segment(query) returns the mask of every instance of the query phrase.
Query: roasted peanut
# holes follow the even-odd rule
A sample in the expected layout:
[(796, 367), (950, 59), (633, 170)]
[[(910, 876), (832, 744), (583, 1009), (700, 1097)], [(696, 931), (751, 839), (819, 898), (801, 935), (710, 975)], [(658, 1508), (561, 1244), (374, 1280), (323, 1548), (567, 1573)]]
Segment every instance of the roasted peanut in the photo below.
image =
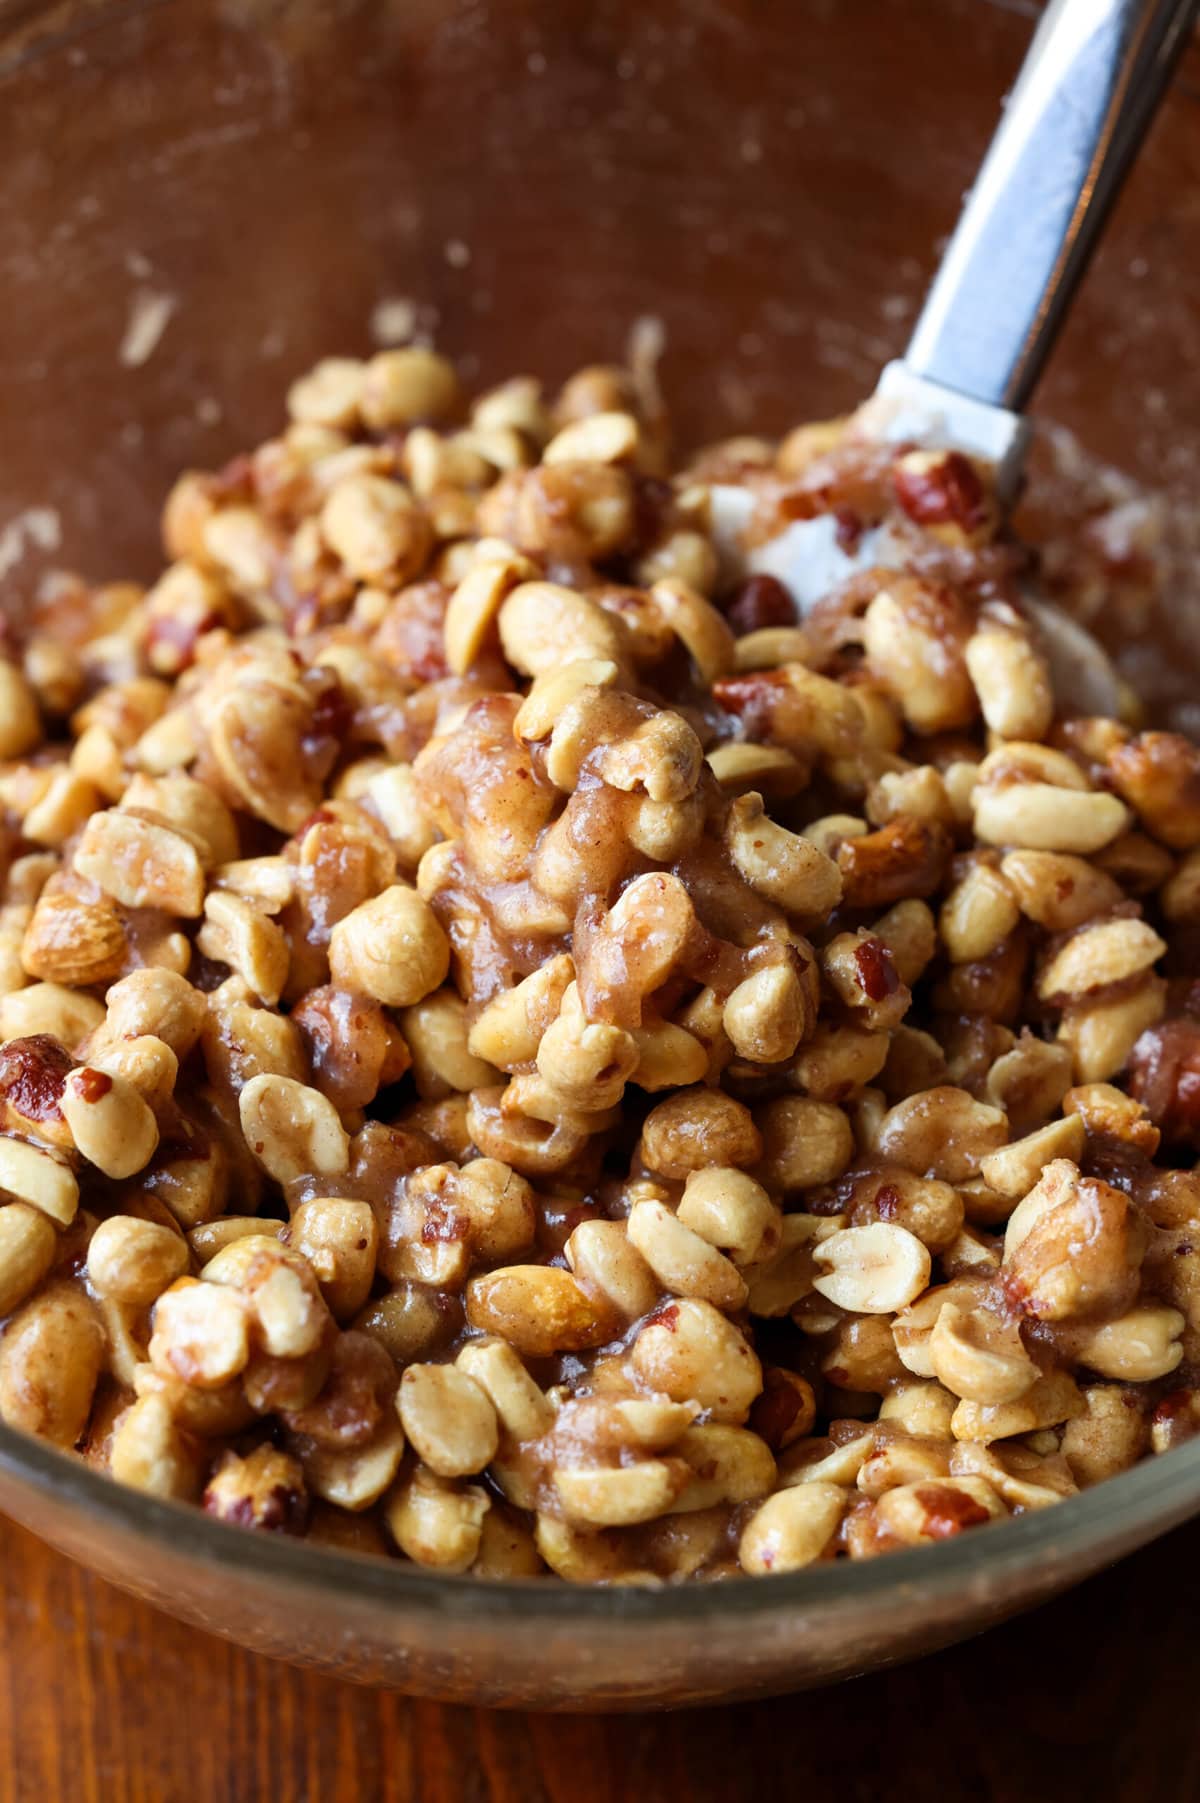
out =
[(1097, 852), (1117, 838), (1129, 822), (1128, 810), (1116, 796), (1101, 792), (1082, 792), (1075, 787), (1061, 788), (1043, 781), (1015, 781), (1004, 786), (981, 780), (973, 792), (973, 817), (976, 836), (988, 844), (1055, 853), (1087, 854)]
[(467, 1289), (467, 1317), (473, 1327), (506, 1339), (516, 1350), (530, 1356), (546, 1356), (554, 1352), (581, 1350), (606, 1338), (604, 1319), (571, 1273), (551, 1267), (528, 1265), (506, 1267), (472, 1280)]
[(626, 1466), (590, 1468), (585, 1467), (563, 1468), (554, 1473), (554, 1487), (569, 1519), (593, 1527), (624, 1527), (651, 1520), (666, 1512), (688, 1483), (687, 1467), (674, 1460), (644, 1459)]
[(950, 1426), (955, 1438), (984, 1444), (1063, 1423), (1082, 1412), (1082, 1400), (1073, 1379), (1065, 1372), (1052, 1370), (1042, 1376), (1016, 1400), (1003, 1403), (987, 1404), (965, 1399), (956, 1407)]
[(765, 1189), (749, 1175), (730, 1166), (690, 1172), (677, 1211), (677, 1219), (714, 1246), (726, 1252), (736, 1265), (743, 1266), (758, 1262), (773, 1250), (781, 1234), (780, 1217)]
[(884, 681), (916, 732), (936, 732), (966, 724), (975, 712), (976, 700), (964, 655), (966, 635), (960, 606), (950, 590), (937, 590), (909, 577), (877, 592), (864, 617), (864, 646), (871, 669)]
[(694, 1401), (719, 1421), (743, 1422), (762, 1383), (761, 1363), (740, 1333), (719, 1311), (705, 1301), (687, 1298), (667, 1304), (641, 1328), (631, 1350), (631, 1363), (638, 1376), (650, 1387), (678, 1401)]
[(336, 1198), (313, 1198), (301, 1204), (294, 1212), (287, 1232), (287, 1243), (304, 1256), (314, 1272), (331, 1312), (340, 1322), (353, 1316), (366, 1302), (374, 1279), (378, 1247), (378, 1225), (370, 1203)]
[(753, 1573), (779, 1572), (799, 1569), (821, 1558), (831, 1544), (847, 1505), (847, 1492), (837, 1484), (815, 1481), (778, 1492), (759, 1508), (744, 1529), (739, 1546), (739, 1560), (744, 1570)]
[(0, 1316), (8, 1316), (35, 1291), (54, 1263), (57, 1247), (57, 1235), (49, 1217), (39, 1209), (22, 1202), (11, 1202), (0, 1207)]
[(842, 878), (835, 863), (809, 841), (767, 819), (760, 796), (752, 792), (734, 799), (726, 827), (726, 843), (733, 861), (752, 888), (794, 915), (823, 918), (835, 907), (842, 894)]
[(550, 1428), (554, 1419), (554, 1409), (509, 1344), (498, 1340), (475, 1340), (467, 1343), (458, 1355), (457, 1364), (489, 1398), (497, 1419), (505, 1431), (518, 1440), (536, 1440)]
[(102, 1364), (105, 1336), (95, 1306), (78, 1285), (64, 1279), (48, 1286), (25, 1302), (10, 1319), (0, 1342), (0, 1416), (9, 1425), (36, 1434), (64, 1448), (74, 1448), (85, 1429)]
[(416, 890), (397, 884), (354, 910), (334, 926), (330, 942), (330, 966), (335, 981), (344, 988), (360, 989), (389, 1006), (405, 1007), (418, 1002), (443, 982), (449, 967), (449, 946), (430, 908)]
[(1140, 975), (1151, 967), (1166, 950), (1165, 941), (1144, 921), (1119, 919), (1080, 929), (1043, 967), (1038, 983), (1038, 994), (1045, 999), (1071, 997)]
[(950, 1300), (940, 1309), (930, 1334), (929, 1355), (935, 1376), (952, 1394), (989, 1405), (1014, 1401), (1030, 1389), (1038, 1379), (1038, 1368), (1023, 1348), (1016, 1327), (984, 1309), (965, 1310)]
[(200, 1488), (202, 1461), (197, 1443), (175, 1420), (165, 1397), (152, 1394), (138, 1399), (119, 1417), (113, 1433), (109, 1457), (110, 1470), (117, 1481), (152, 1495), (179, 1500), (194, 1500)]
[(735, 1310), (746, 1300), (746, 1283), (738, 1274), (730, 1260), (659, 1201), (651, 1200), (637, 1202), (629, 1214), (627, 1230), (630, 1243), (639, 1251), (666, 1291), (674, 1295), (699, 1297), (724, 1310)]
[(1185, 1318), (1178, 1310), (1163, 1306), (1145, 1305), (1129, 1311), (1117, 1319), (1090, 1330), (1076, 1341), (1074, 1351), (1079, 1363), (1105, 1377), (1132, 1382), (1148, 1382), (1167, 1375), (1181, 1363), (1184, 1352), (1179, 1336), (1184, 1332)]
[(907, 1306), (927, 1285), (931, 1269), (929, 1253), (919, 1240), (905, 1229), (882, 1221), (868, 1226), (845, 1229), (814, 1246), (815, 1288), (835, 1304), (852, 1312), (866, 1314), (893, 1313)]
[(250, 1149), (279, 1183), (310, 1173), (326, 1176), (339, 1176), (348, 1166), (348, 1137), (331, 1103), (320, 1092), (287, 1077), (265, 1074), (253, 1077), (240, 1092), (239, 1108), (242, 1125)]
[(397, 1405), (406, 1436), (429, 1468), (439, 1476), (449, 1478), (471, 1475), (482, 1471), (496, 1453), (498, 1442), (497, 1416), (486, 1391), (465, 1371), (451, 1365), (410, 1365), (402, 1376)]
[(449, 1571), (465, 1571), (479, 1554), (483, 1522), (491, 1503), (487, 1493), (476, 1485), (459, 1490), (421, 1465), (385, 1504), (386, 1525), (402, 1552), (419, 1564)]
[(647, 1117), (642, 1132), (642, 1155), (648, 1168), (670, 1178), (685, 1178), (692, 1172), (718, 1163), (744, 1167), (755, 1164), (762, 1154), (763, 1139), (748, 1109), (718, 1091), (698, 1088), (680, 1092), (655, 1107)]
[(28, 1142), (6, 1135), (0, 1138), (0, 1194), (11, 1200), (24, 1202), (37, 1209), (60, 1227), (68, 1227), (75, 1217), (79, 1200), (79, 1183), (68, 1165), (52, 1152)]
[(87, 1255), (87, 1276), (96, 1293), (109, 1300), (147, 1308), (189, 1267), (188, 1243), (178, 1231), (151, 1221), (118, 1214), (99, 1224), (89, 1243)]
[(67, 1077), (59, 1105), (80, 1154), (111, 1178), (127, 1178), (146, 1166), (159, 1144), (159, 1130), (154, 1114), (134, 1085), (125, 1079), (83, 1065)]
[(535, 677), (579, 656), (609, 662), (620, 667), (624, 660), (624, 641), (618, 622), (594, 602), (568, 588), (545, 582), (524, 582), (511, 591), (500, 607), (498, 617), (500, 637), (508, 661), (524, 674)]
[(1001, 1110), (979, 1103), (962, 1090), (949, 1086), (938, 1086), (895, 1105), (882, 1120), (876, 1147), (880, 1154), (914, 1172), (955, 1184), (978, 1172), (982, 1159), (1005, 1142), (1008, 1126)]
[(991, 731), (1004, 738), (1022, 740), (1040, 739), (1049, 729), (1054, 715), (1054, 700), (1047, 663), (1015, 620), (985, 620), (968, 640), (964, 650), (966, 666), (977, 693), (984, 718)]

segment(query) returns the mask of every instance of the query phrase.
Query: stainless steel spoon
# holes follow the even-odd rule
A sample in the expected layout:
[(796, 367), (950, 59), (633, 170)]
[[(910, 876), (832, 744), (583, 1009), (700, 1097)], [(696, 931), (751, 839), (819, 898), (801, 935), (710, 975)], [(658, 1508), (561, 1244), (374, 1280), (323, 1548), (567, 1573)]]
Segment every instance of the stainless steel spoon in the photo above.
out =
[[(994, 464), (1001, 500), (1012, 498), (1030, 433), (1023, 412), (1104, 225), (1184, 45), (1200, 0), (1050, 0), (902, 359), (889, 363), (855, 425), (880, 440), (956, 449)], [(866, 533), (852, 555), (838, 547), (836, 521), (825, 517), (795, 523), (739, 558), (746, 572), (774, 574), (789, 587), (802, 614), (855, 569), (900, 562), (900, 540), (885, 526)], [(1117, 685), (1107, 660), (1091, 636), (1034, 595), (1025, 602), (1041, 630), (1058, 677), (1075, 705), (1094, 712), (1116, 712)], [(734, 559), (754, 502), (747, 490), (722, 484), (712, 491), (716, 535)]]

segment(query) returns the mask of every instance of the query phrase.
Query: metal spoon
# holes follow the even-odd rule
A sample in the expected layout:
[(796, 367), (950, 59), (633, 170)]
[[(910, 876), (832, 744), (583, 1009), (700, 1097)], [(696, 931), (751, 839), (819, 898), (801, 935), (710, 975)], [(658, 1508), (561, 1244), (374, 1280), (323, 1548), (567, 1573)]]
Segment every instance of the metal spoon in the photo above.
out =
[[(995, 465), (999, 498), (1013, 497), (1030, 433), (1023, 412), (1110, 210), (1168, 83), (1200, 0), (1050, 0), (903, 357), (885, 366), (873, 397), (856, 417), (856, 429), (882, 441), (959, 450)], [(856, 569), (901, 563), (901, 540), (885, 525), (866, 532), (852, 554), (838, 546), (836, 520), (827, 516), (795, 523), (747, 553), (739, 542), (755, 506), (750, 490), (725, 483), (712, 489), (714, 530), (734, 566), (776, 576), (789, 588), (802, 614)], [(1117, 712), (1118, 686), (1109, 661), (1092, 636), (1038, 596), (1026, 594), (1025, 605), (1042, 634), (1060, 697), (1079, 712)]]

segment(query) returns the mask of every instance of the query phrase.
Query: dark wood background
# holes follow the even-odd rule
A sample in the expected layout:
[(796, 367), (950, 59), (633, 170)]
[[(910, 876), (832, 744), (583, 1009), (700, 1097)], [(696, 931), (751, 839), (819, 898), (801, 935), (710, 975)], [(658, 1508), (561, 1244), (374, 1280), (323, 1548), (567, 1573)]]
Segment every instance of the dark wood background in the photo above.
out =
[(168, 1620), (80, 1571), (15, 1527), (4, 1527), (0, 1583), (0, 1803), (633, 1803), (868, 1803), (966, 1803), (1190, 1803), (1200, 1795), (1200, 1712), (1196, 1698), (1196, 1623), (1200, 1600), (1200, 1525), (1183, 1529), (1056, 1603), (961, 1647), (907, 1667), (826, 1690), (734, 1708), (627, 1717), (518, 1715), (444, 1707), (329, 1680), (251, 1655)]

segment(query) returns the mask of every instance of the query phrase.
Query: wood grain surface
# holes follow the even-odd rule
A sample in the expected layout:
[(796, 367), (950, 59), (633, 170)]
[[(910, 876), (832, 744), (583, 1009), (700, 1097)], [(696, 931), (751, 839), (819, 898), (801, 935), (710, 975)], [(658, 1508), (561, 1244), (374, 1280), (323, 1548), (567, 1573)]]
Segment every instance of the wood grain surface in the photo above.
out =
[(357, 1688), (241, 1652), (134, 1603), (6, 1524), (0, 1568), (0, 1803), (602, 1803), (865, 1802), (942, 1803), (1190, 1803), (1200, 1795), (1200, 1719), (1195, 1700), (1195, 1621), (1200, 1598), (1200, 1524), (1179, 1531), (1051, 1606), (966, 1645), (914, 1665), (828, 1690), (732, 1708), (632, 1717), (510, 1715), (444, 1707)]

